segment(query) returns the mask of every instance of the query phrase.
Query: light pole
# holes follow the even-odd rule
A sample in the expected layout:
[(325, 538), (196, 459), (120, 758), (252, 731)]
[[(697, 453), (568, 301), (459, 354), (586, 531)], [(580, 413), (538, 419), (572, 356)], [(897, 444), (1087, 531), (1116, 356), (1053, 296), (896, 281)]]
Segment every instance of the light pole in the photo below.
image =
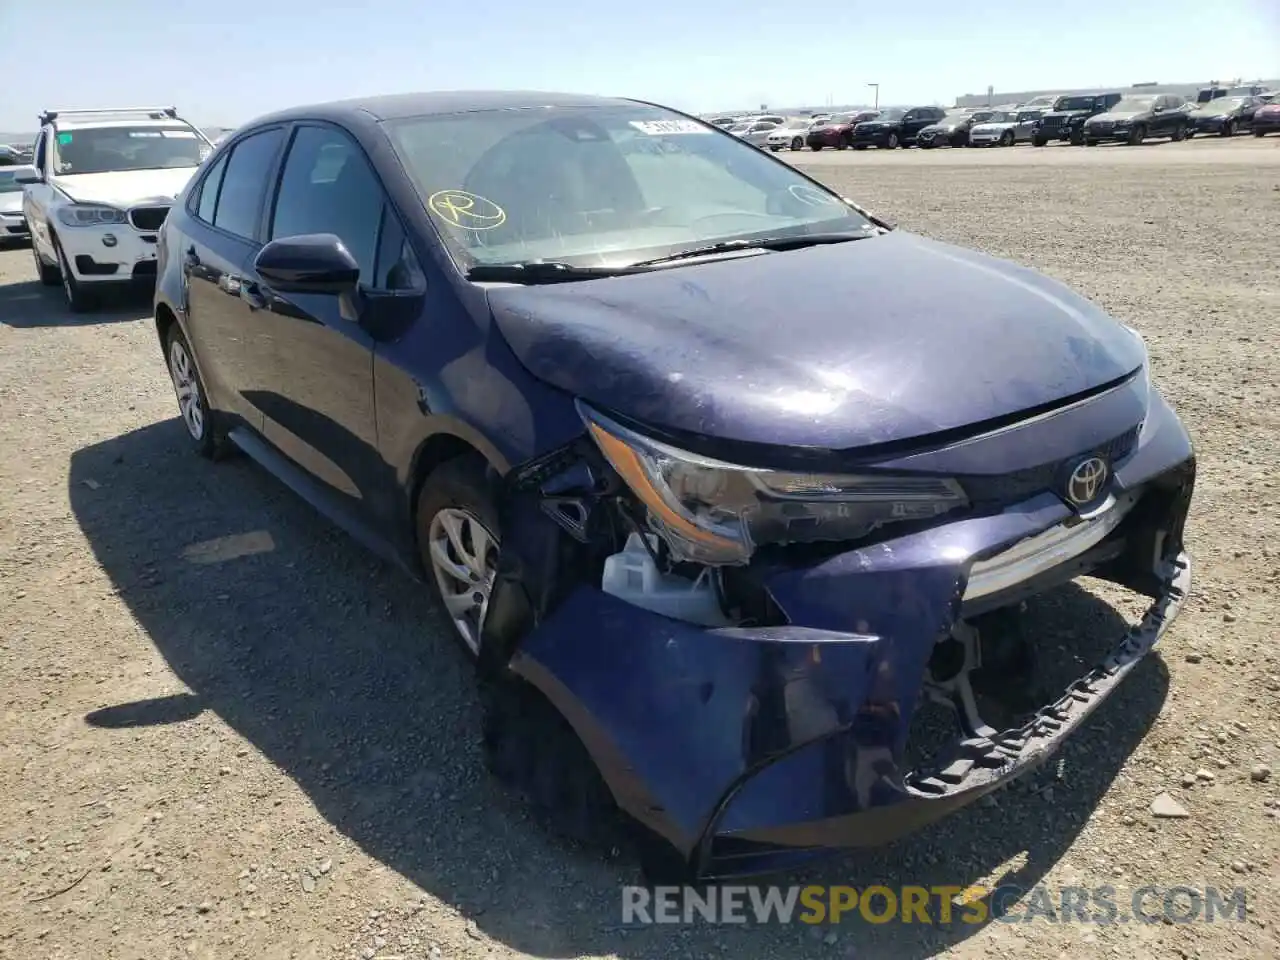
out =
[(880, 84), (878, 83), (868, 83), (867, 85), (874, 89), (874, 109), (878, 109), (879, 90)]

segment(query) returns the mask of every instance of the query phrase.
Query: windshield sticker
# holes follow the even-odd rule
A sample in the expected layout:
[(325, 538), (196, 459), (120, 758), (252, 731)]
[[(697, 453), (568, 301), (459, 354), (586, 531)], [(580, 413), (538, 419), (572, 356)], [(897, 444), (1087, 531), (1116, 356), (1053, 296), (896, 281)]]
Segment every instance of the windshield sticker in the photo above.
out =
[(162, 137), (162, 133), (159, 131), (141, 131), (136, 130), (128, 132), (128, 137), (133, 138), (158, 138)]
[(438, 191), (429, 197), (428, 205), (432, 212), (451, 225), (468, 230), (489, 230), (502, 225), (506, 219), (506, 212), (493, 201), (475, 194), (460, 190), (451, 189)]
[(630, 121), (630, 126), (647, 135), (656, 136), (687, 134), (708, 134), (712, 132), (711, 128), (692, 120), (662, 120), (658, 121)]
[(60, 133), (57, 138), (58, 144), (63, 145), (71, 143), (73, 139), (73, 135), (70, 133)]
[(197, 139), (196, 132), (187, 130), (161, 130), (160, 135), (166, 138), (185, 139)]
[(793, 184), (786, 189), (799, 201), (809, 206), (843, 205), (842, 201), (814, 187), (802, 184)]

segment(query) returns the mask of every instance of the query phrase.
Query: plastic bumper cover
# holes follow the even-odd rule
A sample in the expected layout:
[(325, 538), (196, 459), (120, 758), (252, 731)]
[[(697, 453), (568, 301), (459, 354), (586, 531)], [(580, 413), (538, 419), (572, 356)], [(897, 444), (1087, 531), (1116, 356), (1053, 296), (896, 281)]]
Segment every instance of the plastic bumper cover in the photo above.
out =
[(145, 277), (154, 278), (157, 253), (157, 238), (155, 233), (141, 233), (128, 224), (62, 228), (58, 230), (58, 240), (77, 280), (86, 283), (118, 282)]

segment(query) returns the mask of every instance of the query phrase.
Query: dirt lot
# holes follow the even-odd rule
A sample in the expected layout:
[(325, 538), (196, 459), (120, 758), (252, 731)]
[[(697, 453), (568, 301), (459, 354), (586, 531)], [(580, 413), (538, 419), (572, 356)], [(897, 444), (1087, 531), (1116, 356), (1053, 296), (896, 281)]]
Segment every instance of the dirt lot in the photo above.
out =
[[(1245, 922), (1093, 926), (1046, 922), (947, 926), (842, 924), (839, 929), (717, 927), (622, 929), (619, 888), (637, 872), (545, 837), (481, 772), (471, 683), (424, 591), (368, 555), (245, 459), (212, 466), (189, 454), (143, 301), (83, 318), (64, 313), (57, 292), (38, 286), (27, 249), (0, 253), (0, 679), (6, 735), (0, 738), (0, 956), (31, 959), (548, 957), (708, 958), (1004, 956), (1273, 957), (1280, 955), (1280, 770), (1280, 630), (1280, 287), (1275, 244), (1280, 217), (1280, 138), (1127, 148), (799, 154), (805, 168), (907, 228), (1018, 260), (1075, 285), (1148, 338), (1156, 381), (1183, 416), (1199, 447), (1200, 476), (1189, 536), (1198, 571), (1193, 596), (1160, 649), (1068, 746), (1058, 769), (891, 847), (792, 878), (793, 882), (966, 884), (1001, 877), (1017, 885), (1114, 884), (1122, 901), (1141, 884), (1248, 889)], [(1151, 802), (1166, 791), (1189, 811), (1187, 819), (1154, 819)], [(1042, 612), (1056, 643), (1073, 643), (1075, 627)]]

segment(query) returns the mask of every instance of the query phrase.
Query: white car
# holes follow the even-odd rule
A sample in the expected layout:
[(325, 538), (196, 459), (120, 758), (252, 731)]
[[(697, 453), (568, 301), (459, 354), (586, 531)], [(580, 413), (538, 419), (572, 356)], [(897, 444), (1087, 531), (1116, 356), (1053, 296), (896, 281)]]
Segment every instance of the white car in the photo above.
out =
[(727, 132), (757, 147), (764, 148), (768, 134), (779, 126), (772, 119), (748, 121), (727, 128)]
[(25, 185), (23, 211), (31, 233), (34, 259), (41, 282), (52, 287), (60, 283), (72, 311), (91, 310), (103, 285), (134, 281), (155, 281), (157, 234), (169, 210), (212, 147), (207, 138), (170, 107), (93, 110), (60, 110), (43, 113), (33, 155), (33, 171), (18, 180)]
[(822, 119), (810, 120), (793, 120), (768, 132), (766, 139), (766, 145), (772, 152), (777, 152), (785, 148), (795, 151), (804, 148), (806, 135), (811, 127), (826, 122)]
[(24, 177), (30, 176), (33, 172), (32, 167), (18, 166), (0, 166), (0, 247), (18, 241), (26, 241), (29, 237), (29, 231), (22, 209), (23, 185), (17, 181), (20, 175)]

